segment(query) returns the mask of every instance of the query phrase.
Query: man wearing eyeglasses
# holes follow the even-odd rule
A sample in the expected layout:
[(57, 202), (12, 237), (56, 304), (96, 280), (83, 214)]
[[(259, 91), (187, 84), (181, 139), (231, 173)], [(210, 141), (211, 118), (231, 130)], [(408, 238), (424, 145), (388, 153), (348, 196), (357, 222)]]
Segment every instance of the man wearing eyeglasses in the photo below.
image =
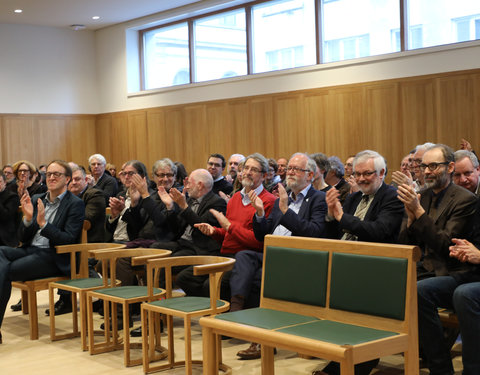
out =
[(453, 182), (458, 185), (463, 187), (475, 194), (478, 198), (480, 195), (479, 179), (480, 169), (478, 159), (476, 155), (472, 152), (465, 150), (459, 150), (454, 153), (455, 161), (455, 170), (453, 176)]
[(450, 354), (450, 346), (444, 338), (444, 331), (438, 316), (437, 307), (453, 307), (452, 299), (447, 297), (450, 286), (444, 281), (447, 276), (459, 283), (469, 282), (466, 278), (469, 266), (449, 254), (449, 249), (453, 239), (469, 238), (474, 220), (477, 198), (473, 193), (453, 183), (452, 178), (455, 169), (454, 154), (449, 146), (438, 144), (427, 149), (423, 156), (420, 168), (424, 173), (426, 189), (417, 194), (412, 187), (404, 184), (398, 187), (398, 198), (404, 204), (407, 216), (403, 223), (399, 239), (401, 243), (419, 245), (422, 251), (422, 259), (417, 265), (418, 320), (419, 332), (419, 343), (423, 359), (425, 360), (431, 374), (454, 374)]
[(19, 231), (19, 236), (23, 246), (18, 248), (0, 247), (0, 327), (3, 320), (5, 310), (11, 291), (11, 281), (23, 281), (61, 275), (70, 275), (70, 257), (66, 254), (57, 254), (54, 246), (77, 243), (80, 237), (85, 215), (84, 202), (66, 189), (72, 175), (71, 169), (67, 162), (56, 160), (49, 164), (46, 172), (48, 193), (33, 196), (32, 199), (26, 191), (20, 200), (23, 216)]
[[(326, 198), (328, 213), (326, 218), (327, 234), (329, 238), (345, 240), (392, 243), (396, 242), (404, 212), (402, 203), (398, 201), (395, 187), (383, 183), (386, 171), (386, 164), (384, 158), (375, 151), (366, 150), (358, 153), (353, 160), (353, 175), (360, 190), (347, 196), (342, 207), (339, 198), (340, 192), (334, 188), (327, 191)], [(368, 375), (377, 364), (379, 360), (366, 361), (355, 365), (355, 375)], [(312, 375), (321, 375), (326, 374), (335, 375), (340, 374), (339, 363), (331, 362), (321, 371), (314, 371)]]

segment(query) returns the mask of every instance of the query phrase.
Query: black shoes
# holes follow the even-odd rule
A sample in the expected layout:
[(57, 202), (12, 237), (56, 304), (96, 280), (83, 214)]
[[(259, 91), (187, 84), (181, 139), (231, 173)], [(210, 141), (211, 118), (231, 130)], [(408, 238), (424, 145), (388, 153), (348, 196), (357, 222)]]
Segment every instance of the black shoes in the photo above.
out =
[[(70, 313), (72, 312), (72, 305), (70, 300), (61, 298), (55, 303), (54, 309), (54, 313), (56, 316), (59, 315)], [(50, 309), (45, 309), (45, 313), (48, 317), (50, 312), (49, 310)]]
[[(123, 330), (123, 318), (121, 317), (120, 316), (117, 320), (117, 330)], [(129, 324), (129, 328), (133, 327), (133, 321), (130, 317)], [(104, 330), (105, 328), (105, 323), (102, 323), (100, 327), (101, 330)], [(111, 322), (110, 321), (110, 331), (112, 328)], [(141, 335), (141, 330), (140, 332), (140, 337)]]
[(22, 309), (22, 303), (21, 298), (17, 303), (10, 306), (12, 310), (13, 311), (21, 311)]
[(130, 336), (133, 337), (141, 337), (142, 335), (142, 327), (140, 326), (136, 328), (131, 330), (130, 332)]

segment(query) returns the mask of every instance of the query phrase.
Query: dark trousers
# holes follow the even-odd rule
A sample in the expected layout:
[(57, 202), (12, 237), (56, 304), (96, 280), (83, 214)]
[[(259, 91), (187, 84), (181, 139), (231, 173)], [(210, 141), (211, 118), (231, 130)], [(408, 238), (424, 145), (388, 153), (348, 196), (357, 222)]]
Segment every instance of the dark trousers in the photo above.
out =
[(11, 281), (23, 281), (55, 276), (59, 276), (63, 274), (55, 263), (53, 255), (54, 249), (47, 248), (29, 247), (12, 248), (10, 247), (0, 247), (0, 328), (3, 321), (5, 312), (11, 293)]

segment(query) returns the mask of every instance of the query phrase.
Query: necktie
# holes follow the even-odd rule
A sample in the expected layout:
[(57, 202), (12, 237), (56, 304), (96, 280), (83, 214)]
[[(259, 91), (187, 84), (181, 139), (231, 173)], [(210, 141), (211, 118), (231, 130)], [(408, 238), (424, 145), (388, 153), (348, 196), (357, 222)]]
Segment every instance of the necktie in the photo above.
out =
[[(358, 218), (363, 221), (368, 210), (369, 196), (367, 195), (363, 195), (355, 211), (354, 216)], [(357, 236), (351, 233), (345, 232), (341, 239), (344, 240), (356, 241), (358, 238)]]

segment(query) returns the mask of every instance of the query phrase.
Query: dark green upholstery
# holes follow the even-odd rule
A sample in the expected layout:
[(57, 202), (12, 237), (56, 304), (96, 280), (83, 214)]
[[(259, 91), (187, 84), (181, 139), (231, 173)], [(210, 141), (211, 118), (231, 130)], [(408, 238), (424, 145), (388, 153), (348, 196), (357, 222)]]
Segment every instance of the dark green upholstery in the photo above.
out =
[(216, 315), (215, 319), (225, 320), (228, 321), (257, 327), (267, 329), (276, 329), (292, 325), (315, 321), (319, 319), (313, 317), (269, 309), (261, 308), (253, 308), (249, 309), (243, 310)]
[(340, 345), (355, 345), (396, 335), (398, 333), (374, 329), (327, 320), (320, 320), (317, 321), (280, 329), (277, 331), (285, 333)]
[(407, 269), (407, 259), (391, 258), (341, 253), (333, 253), (332, 258), (330, 301), (331, 308), (391, 318), (400, 320), (404, 319)]
[[(99, 293), (106, 295), (127, 299), (131, 298), (144, 297), (148, 295), (147, 286), (123, 286), (121, 287), (117, 287), (97, 290), (94, 292)], [(157, 294), (162, 292), (162, 289), (154, 288), (154, 293)]]
[(64, 280), (56, 282), (56, 284), (59, 284), (71, 287), (77, 288), (86, 289), (94, 287), (98, 287), (103, 285), (103, 279), (99, 278), (86, 278), (82, 279), (74, 279)]
[[(151, 305), (162, 307), (185, 312), (192, 312), (194, 311), (210, 309), (210, 299), (205, 297), (194, 297), (186, 296), (184, 297), (172, 298), (160, 300), (149, 303)], [(216, 306), (220, 307), (225, 305), (225, 302), (218, 300)]]
[(264, 290), (263, 295), (264, 297), (324, 307), (326, 302), (328, 259), (328, 252), (269, 246), (266, 250)]

